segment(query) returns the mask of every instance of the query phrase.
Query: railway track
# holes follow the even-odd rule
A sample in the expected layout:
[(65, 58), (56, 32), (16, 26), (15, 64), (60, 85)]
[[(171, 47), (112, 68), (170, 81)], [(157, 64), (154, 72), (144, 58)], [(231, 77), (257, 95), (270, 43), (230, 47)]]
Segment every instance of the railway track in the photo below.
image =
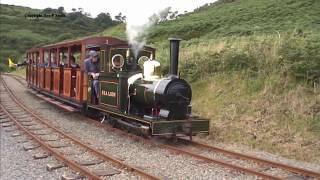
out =
[[(2, 85), (1, 90), (1, 95), (0, 114), (2, 127), (10, 127), (14, 131), (18, 129), (19, 130), (31, 138), (34, 143), (37, 143), (32, 147), (28, 147), (31, 149), (41, 146), (45, 150), (48, 155), (53, 155), (64, 166), (66, 166), (89, 179), (101, 179), (105, 176), (109, 176), (114, 174), (118, 174), (125, 170), (128, 173), (133, 173), (140, 177), (147, 179), (160, 179), (136, 167), (131, 166), (123, 162), (117, 158), (110, 155), (105, 152), (102, 152), (88, 145), (60, 130), (38, 115), (21, 103), (17, 97), (11, 91), (4, 80), (0, 76)], [(100, 167), (110, 167), (110, 163), (112, 170), (110, 174), (110, 169), (97, 168)], [(84, 153), (87, 159), (81, 159)]]
[(3, 73), (3, 75), (11, 76), (12, 77), (20, 83), (21, 85), (26, 86), (27, 86), (27, 81), (26, 83), (25, 79), (18, 75), (7, 73)]
[[(320, 179), (320, 173), (306, 169), (304, 169), (265, 159), (232, 151), (227, 150), (217, 147), (208, 145), (203, 143), (182, 138), (178, 138), (178, 142), (174, 144), (170, 141), (164, 142), (163, 139), (148, 139), (128, 133), (118, 129), (114, 128), (107, 124), (103, 124), (103, 127), (109, 131), (111, 131), (121, 136), (129, 137), (134, 140), (153, 145), (170, 151), (179, 154), (183, 154), (198, 159), (202, 160), (206, 162), (220, 165), (231, 169), (237, 171), (257, 176), (258, 177), (266, 179), (290, 179), (290, 175), (299, 179)], [(286, 171), (288, 175), (283, 177), (281, 177), (263, 172), (275, 168), (277, 168)], [(201, 155), (203, 150), (208, 151), (215, 154), (217, 153), (228, 158), (228, 161), (211, 157), (206, 155)], [(254, 164), (254, 167), (246, 167), (242, 161), (242, 165), (238, 165), (232, 162), (240, 159), (246, 161), (251, 164)], [(97, 126), (101, 126), (101, 123), (88, 118), (88, 122)], [(194, 149), (199, 148), (201, 149)]]
[[(245, 173), (251, 174), (261, 178), (268, 179), (286, 179), (290, 176), (288, 175), (297, 176), (300, 178), (320, 179), (320, 173), (313, 171), (292, 166), (281, 163), (260, 158), (249, 155), (244, 154), (226, 150), (218, 147), (208, 145), (201, 142), (194, 141), (190, 141), (186, 139), (182, 138), (177, 138), (178, 142), (176, 144), (168, 143), (152, 139), (147, 139), (127, 133), (121, 130), (113, 128), (107, 124), (103, 124), (103, 128), (105, 128), (109, 131), (113, 131), (119, 135), (132, 138), (132, 139), (140, 141), (144, 143), (151, 144), (168, 150), (180, 154), (184, 154), (203, 161), (220, 165), (238, 171)], [(277, 169), (285, 172), (286, 176), (278, 176), (264, 172), (271, 169)], [(97, 126), (101, 127), (101, 123), (88, 118), (88, 123), (94, 124)], [(215, 158), (210, 156), (210, 152), (212, 154), (218, 154), (221, 156), (227, 157), (227, 161), (226, 158)], [(239, 162), (239, 159), (241, 164), (236, 164), (233, 162)], [(242, 165), (245, 164), (252, 164), (247, 167), (249, 165)], [(24, 83), (20, 82), (22, 85)]]
[(277, 168), (285, 170), (292, 173), (306, 177), (315, 178), (320, 179), (320, 172), (317, 172), (293, 166), (292, 166), (278, 162), (256, 157), (254, 156), (236, 152), (220, 148), (221, 147), (211, 146), (206, 144), (198, 141), (189, 141), (188, 139), (182, 138), (178, 138), (178, 139), (181, 143), (186, 144), (211, 152), (223, 154), (227, 156), (237, 158), (235, 159), (240, 159), (250, 161), (255, 163), (264, 165), (269, 168)]
[[(253, 175), (265, 179), (289, 179), (293, 178), (302, 179), (320, 179), (320, 172), (318, 172), (289, 165), (278, 162), (265, 159), (246, 154), (236, 152), (209, 145), (198, 141), (190, 141), (189, 139), (181, 138), (177, 138), (178, 142), (174, 143), (163, 139), (153, 138), (147, 139), (143, 137), (138, 136), (113, 127), (108, 124), (102, 124), (94, 119), (88, 118), (87, 122), (91, 124), (96, 126), (105, 128), (107, 131), (111, 131), (121, 136), (129, 138), (133, 140), (159, 147), (170, 151), (177, 154), (183, 154), (206, 162), (220, 165), (231, 169), (237, 171)], [(279, 169), (285, 172), (286, 176), (278, 176), (263, 172), (271, 169)], [(218, 154), (222, 156), (227, 157), (228, 160), (221, 160), (225, 158), (214, 158), (207, 155), (202, 155), (204, 150), (214, 155)], [(243, 161), (239, 166), (233, 162), (239, 163), (239, 159)], [(248, 167), (243, 164), (250, 164), (254, 166)]]

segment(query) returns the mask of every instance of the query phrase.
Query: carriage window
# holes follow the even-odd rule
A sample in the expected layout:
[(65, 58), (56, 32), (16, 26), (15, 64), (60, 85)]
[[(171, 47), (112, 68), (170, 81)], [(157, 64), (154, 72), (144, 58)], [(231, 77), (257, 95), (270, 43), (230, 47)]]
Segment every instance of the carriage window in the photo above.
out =
[(73, 52), (72, 53), (70, 59), (70, 64), (71, 62), (70, 66), (73, 68), (79, 68), (80, 66), (81, 52), (79, 51), (75, 51)]
[(51, 56), (51, 67), (56, 67), (57, 66), (57, 62), (56, 51), (53, 50), (50, 52)]
[(44, 65), (47, 66), (49, 62), (49, 52), (48, 51), (44, 51)]
[(67, 57), (66, 54), (68, 53), (61, 50), (59, 55), (60, 57), (60, 63), (58, 63), (62, 66), (64, 66), (64, 65), (67, 61)]
[(101, 50), (100, 53), (100, 71), (103, 72), (105, 71), (105, 63), (106, 65), (105, 58), (106, 60), (105, 55), (105, 50)]

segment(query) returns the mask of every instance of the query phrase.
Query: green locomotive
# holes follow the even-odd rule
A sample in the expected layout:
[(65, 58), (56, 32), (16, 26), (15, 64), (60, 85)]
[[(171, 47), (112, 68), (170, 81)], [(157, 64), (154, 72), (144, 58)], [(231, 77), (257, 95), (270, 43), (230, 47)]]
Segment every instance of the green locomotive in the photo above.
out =
[[(160, 63), (153, 58), (155, 55), (155, 50), (149, 47), (144, 47), (135, 57), (134, 53), (130, 47), (113, 47), (104, 55), (100, 55), (101, 64), (108, 64), (103, 68), (101, 68), (99, 80), (100, 86), (100, 98), (97, 104), (93, 103), (92, 93), (89, 87), (87, 105), (89, 109), (99, 110), (111, 124), (117, 124), (133, 130), (133, 129), (148, 135), (178, 135), (176, 134), (193, 135), (199, 133), (208, 133), (209, 121), (205, 119), (196, 118), (191, 115), (191, 105), (192, 91), (190, 85), (184, 80), (177, 75), (178, 69), (179, 41), (181, 40), (170, 38), (170, 74), (164, 77), (160, 77), (159, 73)], [(100, 47), (100, 52), (104, 52), (103, 47)], [(89, 80), (89, 86), (92, 80)]]

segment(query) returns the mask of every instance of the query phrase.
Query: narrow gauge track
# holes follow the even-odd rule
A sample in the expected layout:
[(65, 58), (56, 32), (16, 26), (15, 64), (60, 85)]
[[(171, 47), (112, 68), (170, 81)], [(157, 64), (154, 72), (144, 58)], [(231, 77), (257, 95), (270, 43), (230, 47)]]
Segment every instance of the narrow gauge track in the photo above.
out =
[[(320, 179), (320, 173), (313, 171), (292, 166), (274, 161), (268, 160), (245, 154), (227, 150), (217, 147), (208, 145), (201, 142), (193, 141), (183, 138), (178, 138), (178, 145), (174, 144), (162, 143), (153, 139), (146, 139), (142, 137), (131, 134), (118, 129), (114, 128), (107, 124), (103, 124), (103, 127), (118, 134), (122, 136), (129, 137), (135, 140), (138, 140), (144, 143), (149, 144), (155, 145), (161, 148), (167, 149), (171, 151), (176, 153), (188, 155), (195, 158), (203, 160), (207, 162), (218, 164), (231, 169), (258, 176), (263, 178), (270, 179), (283, 179), (286, 177), (279, 177), (262, 172), (256, 168), (251, 169), (228, 162), (223, 160), (211, 158), (200, 154), (201, 151), (204, 150), (211, 152), (219, 153), (230, 158), (243, 160), (259, 165), (264, 165), (265, 167), (276, 168), (292, 173), (300, 175), (307, 177), (311, 177)], [(87, 118), (89, 123), (91, 123), (101, 127), (101, 125), (98, 121)], [(17, 79), (21, 79), (23, 78), (16, 76), (18, 77), (13, 77), (18, 80), (20, 84), (25, 85)], [(200, 149), (195, 150), (195, 147)]]
[[(106, 130), (111, 131), (121, 136), (127, 137), (133, 139), (133, 140), (142, 142), (147, 144), (151, 144), (160, 148), (166, 149), (172, 152), (179, 154), (183, 154), (211, 163), (218, 164), (225, 167), (238, 171), (254, 175), (261, 177), (265, 179), (284, 179), (287, 177), (279, 177), (262, 172), (263, 168), (259, 170), (259, 166), (256, 166), (252, 168), (247, 168), (240, 165), (236, 165), (232, 163), (222, 160), (208, 157), (200, 154), (201, 149), (204, 149), (211, 152), (220, 153), (227, 157), (233, 158), (234, 160), (241, 159), (257, 165), (264, 165), (263, 167), (270, 168), (278, 168), (294, 174), (292, 175), (299, 175), (307, 177), (318, 178), (320, 179), (320, 173), (305, 169), (300, 168), (277, 162), (245, 154), (223, 149), (218, 147), (212, 146), (199, 142), (195, 141), (191, 141), (188, 139), (182, 138), (178, 138), (178, 144), (182, 143), (184, 147), (182, 147), (176, 144), (169, 143), (165, 143), (160, 139), (147, 139), (143, 137), (132, 134), (116, 128), (111, 127), (111, 125), (107, 124), (102, 124), (95, 120), (88, 118), (87, 122), (94, 125), (99, 127), (103, 126)], [(194, 148), (201, 148), (196, 150)]]
[(220, 148), (221, 147), (211, 146), (206, 144), (198, 141), (189, 141), (188, 139), (182, 138), (178, 138), (178, 140), (182, 143), (192, 145), (192, 146), (207, 150), (211, 152), (215, 152), (227, 155), (227, 156), (231, 156), (236, 158), (250, 161), (254, 162), (258, 164), (263, 164), (267, 166), (281, 169), (307, 177), (319, 178), (320, 180), (320, 172), (316, 172), (311, 170), (301, 168), (285, 164), (278, 162), (265, 159), (245, 154), (232, 151)]
[(16, 80), (23, 86), (27, 86), (27, 83), (24, 78), (18, 75), (7, 73), (3, 73), (1, 74), (6, 75), (12, 77)]
[[(52, 125), (28, 108), (18, 100), (9, 88), (4, 80), (0, 77), (2, 85), (5, 90), (1, 92), (2, 97), (0, 107), (0, 113), (2, 117), (6, 116), (6, 119), (1, 121), (2, 125), (6, 124), (12, 126), (14, 125), (42, 147), (43, 147), (48, 154), (53, 155), (58, 160), (71, 169), (78, 172), (89, 179), (102, 179), (101, 169), (97, 170), (91, 169), (89, 165), (85, 165), (66, 154), (60, 150), (66, 147), (72, 147), (76, 149), (80, 149), (85, 150), (82, 152), (88, 152), (92, 156), (97, 159), (99, 163), (108, 162), (112, 163), (117, 169), (121, 169), (120, 172), (123, 170), (134, 173), (137, 175), (147, 179), (160, 179), (140, 169), (129, 165), (114, 157), (98, 150), (90, 146), (63, 132)], [(47, 140), (43, 137), (52, 134), (58, 135), (58, 139), (55, 141), (65, 142), (69, 142), (67, 146), (55, 146), (50, 144), (51, 140)], [(41, 131), (47, 133), (39, 133), (39, 129)], [(9, 120), (14, 123), (10, 124)]]

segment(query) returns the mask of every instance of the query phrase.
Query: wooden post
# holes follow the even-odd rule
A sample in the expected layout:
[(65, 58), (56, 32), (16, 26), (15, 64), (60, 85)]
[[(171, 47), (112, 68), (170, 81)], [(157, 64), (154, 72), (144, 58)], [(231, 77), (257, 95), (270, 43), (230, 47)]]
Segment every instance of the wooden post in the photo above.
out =
[(68, 58), (67, 56), (68, 66), (66, 67), (70, 68), (70, 64), (71, 58), (70, 59), (71, 55), (71, 47), (68, 47)]
[(86, 48), (85, 50), (85, 44), (82, 44), (81, 47), (81, 52), (80, 65), (80, 69), (83, 70), (84, 70), (84, 65), (85, 55), (86, 51), (85, 53)]
[(40, 80), (41, 78), (40, 88), (45, 88), (45, 67), (43, 66), (44, 64), (44, 53), (43, 49), (40, 49), (40, 60), (41, 68), (40, 66), (41, 75)]
[(58, 67), (60, 64), (60, 50), (61, 49), (57, 48), (56, 52), (56, 56)]
[(44, 52), (42, 48), (40, 51), (40, 62), (43, 66), (44, 62)]
[(49, 50), (48, 60), (49, 58), (48, 62), (49, 60), (48, 64), (50, 68), (51, 66), (51, 50)]
[[(29, 86), (29, 76), (28, 75), (29, 63), (27, 63), (26, 68), (26, 75), (25, 73), (26, 80), (28, 83)], [(26, 53), (26, 56), (27, 60), (25, 61), (28, 61), (28, 53)]]
[(86, 101), (86, 95), (83, 94), (86, 93), (87, 93), (87, 82), (84, 81), (86, 80), (84, 76), (85, 76), (84, 63), (86, 62), (84, 62), (86, 55), (85, 57), (86, 50), (85, 45), (83, 42), (81, 45), (81, 51), (80, 68), (80, 93), (79, 91), (80, 95), (80, 102), (83, 102), (85, 98)]

